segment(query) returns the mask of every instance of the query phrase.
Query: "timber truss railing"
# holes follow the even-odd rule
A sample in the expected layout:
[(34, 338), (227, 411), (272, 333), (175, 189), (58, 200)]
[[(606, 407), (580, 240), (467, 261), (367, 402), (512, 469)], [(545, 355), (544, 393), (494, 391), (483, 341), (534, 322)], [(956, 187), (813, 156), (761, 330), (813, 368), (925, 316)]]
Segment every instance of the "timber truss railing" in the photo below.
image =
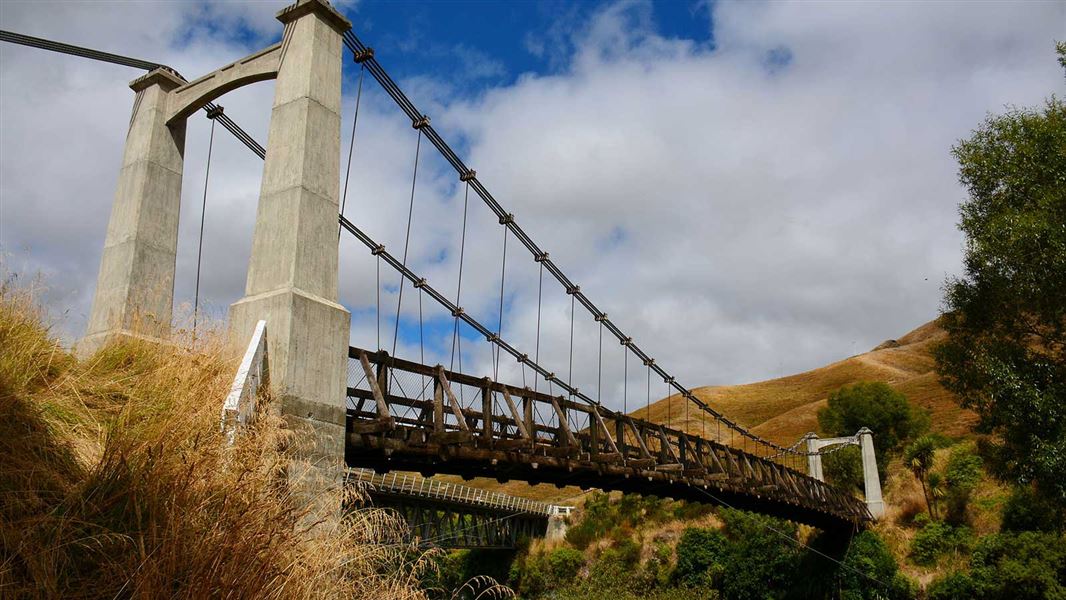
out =
[[(714, 502), (726, 497), (735, 504), (817, 525), (863, 525), (872, 519), (863, 501), (795, 470), (721, 443), (589, 404), (426, 365), (353, 347), (348, 351), (355, 384), (348, 388), (347, 457), (350, 466), (371, 466), (377, 470), (394, 469), (490, 476), (570, 484), (607, 489), (626, 489), (693, 498)], [(572, 413), (582, 414), (587, 427), (574, 427)]]

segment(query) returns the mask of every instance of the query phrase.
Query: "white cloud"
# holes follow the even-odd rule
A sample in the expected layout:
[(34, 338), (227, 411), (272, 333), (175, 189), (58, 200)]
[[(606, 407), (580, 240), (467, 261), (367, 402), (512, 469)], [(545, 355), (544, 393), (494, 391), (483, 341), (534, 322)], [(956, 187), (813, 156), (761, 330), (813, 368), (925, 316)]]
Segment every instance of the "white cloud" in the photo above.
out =
[[(401, 84), (449, 140), (460, 140), (465, 161), (519, 222), (603, 310), (686, 385), (750, 381), (807, 369), (861, 351), (936, 316), (942, 280), (958, 270), (962, 239), (955, 228), (957, 203), (963, 198), (948, 149), (984, 117), (1008, 104), (1031, 105), (1064, 86), (1052, 40), (1065, 37), (1066, 9), (1062, 3), (720, 3), (714, 4), (714, 46), (660, 36), (646, 4), (626, 3), (606, 7), (584, 24), (555, 27), (550, 48), (572, 48), (551, 76), (526, 75), (476, 97), (452, 93), (454, 82), (429, 72)], [(53, 308), (71, 308), (66, 327), (77, 336), (87, 314), (132, 96), (125, 85), (137, 72), (5, 45), (0, 52), (0, 242), (17, 268), (44, 271), (54, 289)], [(245, 54), (273, 34), (275, 7), (256, 4), (40, 5), (0, 4), (3, 27), (168, 62), (191, 78)], [(416, 133), (374, 83), (366, 82), (346, 214), (398, 255), (402, 254)], [(217, 131), (208, 213), (202, 295), (221, 311), (242, 293), (262, 163), (227, 136)], [(463, 191), (455, 175), (423, 140), (409, 263), (451, 298), (454, 292)], [(461, 305), (490, 325), (499, 294), (501, 227), (472, 195)], [(195, 117), (188, 128), (177, 299), (191, 300), (208, 123)], [(503, 333), (532, 356), (535, 343), (537, 266), (512, 237), (508, 249), (508, 307)], [(363, 318), (353, 325), (353, 343), (374, 347), (375, 264), (360, 244), (342, 239), (342, 300)], [(546, 274), (540, 356), (563, 378), (569, 371), (570, 300)], [(258, 84), (222, 98), (228, 113), (264, 142), (273, 86)], [(581, 389), (596, 397), (597, 327), (588, 317), (575, 325), (574, 371)], [(620, 387), (621, 346), (605, 336), (605, 391)], [(396, 275), (385, 269), (383, 344), (391, 345)], [(629, 403), (646, 396), (643, 367), (630, 360)], [(447, 362), (448, 336), (435, 333), (429, 359)], [(354, 99), (345, 97), (343, 141), (346, 148)], [(789, 64), (768, 69), (770, 51), (791, 55)], [(416, 294), (407, 286), (404, 310), (417, 317)], [(494, 58), (474, 56), (485, 72), (498, 73)], [(484, 348), (475, 360), (478, 373), (490, 368)], [(238, 41), (224, 33), (238, 25), (250, 33)], [(520, 380), (518, 366), (505, 360), (505, 373)], [(666, 393), (661, 381), (652, 382), (653, 397)]]

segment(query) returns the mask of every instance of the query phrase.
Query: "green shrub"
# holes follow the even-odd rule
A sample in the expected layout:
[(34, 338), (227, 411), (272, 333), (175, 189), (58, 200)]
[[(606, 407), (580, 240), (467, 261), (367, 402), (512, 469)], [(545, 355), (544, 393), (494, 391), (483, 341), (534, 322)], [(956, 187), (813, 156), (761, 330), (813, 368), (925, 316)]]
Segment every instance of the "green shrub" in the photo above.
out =
[(723, 557), (719, 590), (725, 600), (756, 598), (773, 599), (783, 598), (792, 584), (798, 556), (797, 526), (790, 522), (763, 515), (732, 509), (722, 509), (719, 513), (725, 524), (725, 534), (730, 542)]
[(1061, 535), (1038, 532), (994, 534), (981, 539), (974, 549), (970, 562), (971, 574), (975, 587), (974, 597), (991, 600), (1015, 600), (1060, 599), (1066, 598), (1066, 540)]
[(982, 460), (968, 447), (964, 446), (953, 449), (944, 473), (944, 478), (946, 485), (946, 520), (954, 524), (962, 524), (968, 521), (967, 511), (971, 494), (982, 477)]
[(933, 565), (941, 555), (951, 552), (964, 552), (968, 550), (972, 542), (972, 532), (966, 527), (954, 527), (947, 523), (936, 521), (930, 521), (917, 532), (911, 543), (910, 555), (913, 562), (920, 565)]
[(673, 576), (674, 580), (683, 585), (692, 586), (710, 586), (714, 576), (712, 567), (723, 560), (728, 542), (724, 534), (716, 529), (690, 527), (684, 530), (676, 547), (677, 561)]
[(880, 600), (897, 599), (904, 600), (914, 596), (910, 582), (898, 570), (898, 566), (892, 554), (882, 539), (875, 532), (867, 530), (860, 533), (853, 538), (837, 577), (837, 585), (841, 600)]
[(572, 548), (565, 547), (561, 547), (553, 550), (546, 554), (546, 561), (548, 574), (553, 581), (558, 584), (564, 584), (574, 579), (585, 564), (585, 558), (583, 553)]
[(819, 425), (823, 431), (831, 435), (854, 435), (862, 426), (873, 430), (878, 470), (883, 483), (888, 461), (897, 454), (903, 442), (918, 435), (928, 427), (929, 417), (923, 410), (910, 404), (905, 395), (882, 382), (862, 382), (842, 387), (830, 395), (827, 406), (818, 411)]
[(976, 598), (976, 591), (974, 581), (967, 573), (959, 572), (952, 572), (933, 581), (927, 589), (926, 593), (928, 600), (970, 600)]
[(823, 460), (824, 475), (829, 483), (847, 489), (864, 491), (864, 479), (860, 447), (850, 446), (829, 454), (824, 455)]
[(1061, 531), (1064, 525), (1063, 521), (1066, 516), (1051, 502), (1037, 492), (1031, 487), (1015, 487), (1003, 507), (1001, 529), (1005, 531), (1039, 531), (1052, 532)]

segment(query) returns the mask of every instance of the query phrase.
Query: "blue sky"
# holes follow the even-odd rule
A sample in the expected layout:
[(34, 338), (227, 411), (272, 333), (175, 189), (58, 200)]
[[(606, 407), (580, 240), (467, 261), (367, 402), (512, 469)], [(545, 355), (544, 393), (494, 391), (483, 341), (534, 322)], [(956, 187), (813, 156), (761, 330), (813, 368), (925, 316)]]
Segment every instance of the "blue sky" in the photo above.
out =
[[(479, 1), (429, 2), (364, 0), (345, 11), (353, 23), (353, 31), (376, 50), (379, 60), (387, 63), (394, 78), (406, 78), (430, 73), (445, 74), (463, 79), (467, 90), (474, 91), (513, 83), (516, 78), (526, 73), (545, 75), (563, 70), (573, 50), (570, 35), (581, 28), (609, 2), (604, 1), (566, 2), (558, 0), (505, 2)], [(660, 35), (691, 40), (699, 44), (712, 44), (711, 5), (704, 1), (675, 0), (651, 3), (648, 17)]]
[[(1066, 91), (1053, 51), (1054, 39), (1066, 39), (1066, 4), (1059, 2), (573, 2), (361, 2), (341, 5), (362, 40), (494, 195), (590, 298), (686, 386), (740, 383), (794, 373), (867, 350), (937, 317), (944, 279), (959, 272), (962, 240), (955, 226), (961, 190), (949, 148), (988, 115), (1008, 105), (1033, 106), (1051, 93)], [(44, 276), (46, 302), (69, 340), (80, 336), (89, 308), (132, 101), (130, 70), (3, 44), (0, 48), (0, 252), (9, 268)], [(0, 1), (2, 28), (169, 63), (193, 79), (281, 37), (276, 2), (39, 2)], [(416, 133), (375, 83), (366, 81), (347, 215), (398, 256), (403, 244)], [(263, 163), (235, 141), (215, 137), (201, 295), (217, 319), (242, 295)], [(454, 292), (461, 193), (454, 173), (423, 145), (409, 265), (451, 298)], [(500, 227), (473, 198), (461, 305), (488, 326), (497, 323)], [(175, 299), (178, 306), (191, 302), (209, 123), (201, 117), (188, 122)], [(352, 344), (376, 345), (374, 263), (364, 248), (342, 239), (340, 300), (353, 311)], [(523, 249), (509, 246), (504, 337), (530, 355), (535, 341), (536, 267)], [(560, 375), (567, 373), (570, 297), (545, 286), (543, 354), (562, 358), (544, 365)], [(263, 82), (223, 96), (227, 113), (265, 144), (273, 86)], [(596, 389), (596, 323), (577, 322), (576, 383), (589, 394)], [(431, 360), (448, 359), (451, 317), (433, 314), (426, 302)], [(406, 287), (401, 352), (417, 353), (417, 297)], [(384, 270), (382, 343), (390, 347), (396, 297), (395, 274)], [(357, 67), (348, 62), (342, 109), (342, 152), (348, 149)], [(604, 345), (608, 404), (623, 368), (619, 345)], [(487, 351), (466, 362), (480, 375), (490, 371)]]

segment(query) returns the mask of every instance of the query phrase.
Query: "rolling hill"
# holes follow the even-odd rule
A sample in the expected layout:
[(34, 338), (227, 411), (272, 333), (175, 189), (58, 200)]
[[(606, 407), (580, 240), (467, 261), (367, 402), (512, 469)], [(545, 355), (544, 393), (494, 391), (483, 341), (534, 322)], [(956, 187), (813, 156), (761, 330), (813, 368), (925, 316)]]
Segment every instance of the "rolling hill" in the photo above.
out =
[[(977, 419), (975, 414), (961, 407), (956, 398), (938, 383), (932, 348), (947, 335), (934, 320), (895, 340), (888, 340), (871, 350), (807, 372), (751, 384), (701, 387), (693, 390), (694, 394), (714, 408), (756, 433), (783, 445), (790, 445), (808, 432), (818, 430), (817, 410), (825, 405), (830, 393), (845, 385), (862, 381), (883, 381), (905, 394), (910, 401), (930, 411), (932, 430), (953, 437), (967, 437)], [(701, 413), (690, 408), (686, 421), (683, 401), (679, 396), (654, 402), (649, 409), (632, 411), (633, 416), (664, 423), (696, 433), (702, 430)], [(579, 488), (569, 487), (561, 489), (546, 484), (531, 486), (519, 480), (501, 484), (492, 479), (476, 479), (466, 484), (492, 489), (519, 496), (557, 502), (570, 501), (582, 492)], [(441, 477), (458, 483), (459, 477)]]
[[(695, 395), (719, 411), (756, 433), (783, 445), (791, 444), (808, 432), (817, 430), (817, 410), (825, 405), (829, 394), (844, 385), (862, 381), (882, 381), (905, 394), (910, 401), (928, 410), (931, 418), (931, 429), (952, 437), (968, 436), (976, 420), (976, 415), (960, 406), (955, 397), (940, 385), (937, 379), (932, 348), (947, 335), (933, 320), (896, 340), (889, 340), (871, 350), (810, 371), (767, 381), (741, 385), (700, 387), (693, 390)], [(696, 432), (701, 428), (698, 411), (690, 410), (686, 422), (683, 399), (677, 396), (651, 404), (650, 413), (642, 408), (633, 415)]]

